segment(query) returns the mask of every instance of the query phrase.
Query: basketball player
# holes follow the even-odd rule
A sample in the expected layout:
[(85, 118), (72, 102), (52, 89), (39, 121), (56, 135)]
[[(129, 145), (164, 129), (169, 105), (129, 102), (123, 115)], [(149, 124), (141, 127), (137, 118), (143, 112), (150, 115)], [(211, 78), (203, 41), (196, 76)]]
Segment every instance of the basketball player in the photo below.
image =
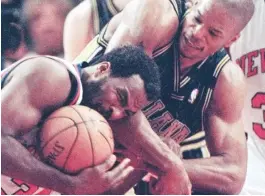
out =
[(64, 51), (66, 60), (73, 61), (83, 49), (87, 44), (88, 42), (92, 40), (109, 21), (112, 17), (121, 11), (131, 0), (84, 0), (78, 5), (73, 9), (71, 11), (67, 16), (65, 23), (64, 30)]
[[(156, 167), (161, 171), (156, 184), (152, 189), (152, 194), (188, 194), (190, 186), (183, 168), (183, 164), (192, 183), (192, 190), (203, 193), (235, 194), (240, 192), (245, 178), (246, 164), (246, 140), (243, 129), (241, 117), (245, 93), (245, 83), (243, 74), (239, 67), (230, 60), (223, 47), (227, 47), (238, 38), (239, 33), (249, 21), (254, 11), (252, 0), (207, 0), (199, 1), (191, 10), (185, 11), (184, 1), (173, 0), (163, 1), (141, 0), (133, 0), (105, 26), (99, 35), (95, 37), (89, 45), (106, 48), (105, 53), (116, 47), (127, 43), (144, 46), (146, 54), (155, 59), (160, 69), (162, 88), (162, 98), (148, 105), (142, 112), (138, 112), (129, 119), (114, 123), (116, 140), (143, 159)], [(195, 159), (181, 161), (158, 137), (153, 130), (159, 135), (170, 137), (188, 148), (193, 148), (205, 139), (210, 152), (210, 157), (203, 159), (205, 155), (203, 151), (197, 151)], [(85, 60), (89, 52), (85, 49), (75, 61)], [(130, 125), (131, 131), (123, 131)], [(132, 181), (127, 183), (133, 185), (137, 181)], [(194, 156), (186, 155), (186, 159)]]
[(265, 4), (264, 0), (254, 0), (255, 6), (255, 12), (252, 19), (243, 31), (242, 30), (241, 36), (230, 48), (230, 52), (233, 60), (242, 68), (246, 78), (247, 84), (247, 95), (244, 106), (243, 115), (244, 128), (248, 134), (248, 163), (246, 180), (241, 194), (260, 195), (265, 195), (265, 118), (265, 47), (264, 35), (265, 29)]
[(36, 136), (29, 134), (37, 129), (41, 122), (52, 112), (60, 107), (67, 105), (80, 104), (90, 107), (97, 110), (109, 120), (112, 121), (133, 115), (135, 113), (150, 101), (156, 100), (159, 95), (160, 89), (159, 75), (157, 65), (140, 48), (132, 46), (126, 46), (114, 50), (108, 54), (104, 55), (92, 64), (85, 63), (74, 66), (64, 60), (50, 56), (38, 56), (20, 60), (9, 68), (3, 71), (1, 85), (2, 83), (1, 116), (1, 136), (2, 150), (1, 154), (2, 162), (2, 194), (49, 194), (52, 192), (40, 187), (45, 187), (66, 194), (101, 194), (110, 189), (123, 182), (125, 177), (131, 173), (132, 168), (128, 167), (129, 161), (125, 160), (112, 169), (116, 157), (111, 157), (103, 164), (85, 170), (76, 176), (70, 176), (62, 173), (42, 163), (25, 149), (36, 150), (31, 147), (37, 144), (30, 140)]
[[(124, 8), (131, 0), (85, 0), (75, 7), (75, 8), (71, 10), (67, 16), (64, 27), (64, 52), (65, 56), (64, 56), (66, 60), (73, 61), (83, 49), (87, 44), (90, 41), (95, 37), (110, 20), (114, 16), (123, 10)], [(186, 6), (191, 6), (194, 0), (186, 0)], [(81, 30), (75, 30), (77, 29), (83, 29)]]

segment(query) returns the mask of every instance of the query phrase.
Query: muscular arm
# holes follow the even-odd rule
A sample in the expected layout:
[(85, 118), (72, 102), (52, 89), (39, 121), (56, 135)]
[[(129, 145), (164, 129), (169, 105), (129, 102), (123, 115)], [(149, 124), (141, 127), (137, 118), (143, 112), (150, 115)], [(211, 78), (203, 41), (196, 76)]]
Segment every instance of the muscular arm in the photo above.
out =
[[(241, 70), (234, 64), (230, 62), (222, 71), (218, 80), (216, 88), (214, 92), (213, 98), (205, 116), (205, 127), (207, 144), (211, 154), (211, 158), (203, 159), (182, 160), (179, 167), (182, 171), (187, 171), (192, 184), (193, 190), (202, 193), (234, 194), (239, 192), (244, 181), (246, 169), (247, 152), (246, 151), (246, 140), (241, 119), (241, 114), (243, 106), (245, 91), (244, 77)], [(115, 139), (139, 156), (147, 162), (159, 168), (158, 171), (165, 171), (172, 166), (171, 162), (180, 163), (180, 158), (173, 154), (158, 137), (144, 118), (138, 121), (135, 115), (125, 127), (122, 127), (125, 120), (112, 128), (115, 130)], [(135, 176), (139, 178), (129, 179), (126, 181), (132, 186), (141, 179), (140, 171), (135, 171)], [(126, 126), (132, 129), (126, 129)], [(137, 116), (144, 115), (142, 113)], [(182, 166), (184, 163), (184, 169)]]
[(171, 168), (173, 161), (181, 166), (182, 164), (181, 160), (170, 149), (159, 137), (152, 129), (149, 123), (144, 115), (140, 110), (135, 115), (126, 120), (111, 122), (111, 126), (114, 131), (115, 140), (124, 146), (132, 152), (138, 155), (140, 158), (158, 168), (158, 171), (164, 172)]
[(240, 191), (245, 178), (247, 154), (246, 149), (246, 140), (242, 123), (241, 116), (243, 105), (244, 103), (245, 89), (244, 77), (240, 68), (231, 62), (222, 70), (214, 91), (213, 98), (205, 116), (205, 126), (207, 145), (212, 157), (204, 159), (184, 160), (184, 164), (192, 183), (194, 190), (203, 193), (212, 194), (210, 193), (225, 194), (236, 194)]
[[(1, 117), (1, 150), (2, 148), (1, 155), (2, 160), (1, 164), (2, 174), (25, 181), (25, 182), (52, 189), (63, 193), (66, 183), (69, 187), (68, 177), (57, 170), (47, 166), (32, 156), (15, 138), (19, 134), (28, 132), (36, 126), (42, 117), (47, 111), (51, 111), (57, 108), (64, 102), (68, 95), (70, 88), (69, 76), (65, 68), (53, 61), (42, 57), (33, 60), (25, 61), (14, 70), (11, 77), (12, 77), (2, 90), (1, 108), (2, 112)], [(63, 81), (64, 86), (60, 85)]]
[[(155, 175), (162, 177), (167, 175), (168, 183), (168, 187), (174, 186), (176, 190), (173, 192), (166, 192), (162, 194), (190, 194), (190, 183), (182, 161), (159, 137), (152, 129), (149, 123), (143, 113), (140, 111), (133, 116), (129, 119), (118, 122), (112, 122), (111, 126), (114, 133), (115, 140), (124, 146), (130, 151), (139, 156), (139, 158), (149, 165), (152, 165), (151, 171), (156, 171)], [(122, 194), (125, 192), (118, 192), (121, 191), (126, 191), (141, 179), (145, 173), (141, 170), (135, 170), (135, 174), (131, 174), (130, 178), (126, 179), (123, 185), (115, 190), (115, 194)], [(145, 168), (148, 170), (149, 168)]]
[(71, 10), (67, 16), (64, 27), (64, 38), (63, 36), (64, 49), (65, 59), (71, 61), (73, 61), (84, 48), (90, 40), (92, 40), (96, 33), (93, 24), (93, 10), (92, 1), (90, 0), (86, 0), (82, 2), (72, 10)]
[(109, 42), (106, 52), (108, 52), (115, 48), (125, 44), (139, 45), (143, 46), (147, 54), (151, 57), (154, 50), (169, 43), (173, 38), (177, 30), (179, 22), (176, 14), (172, 6), (169, 1), (136, 0), (133, 0), (128, 4), (120, 14), (113, 18), (110, 22), (106, 34), (106, 38)]

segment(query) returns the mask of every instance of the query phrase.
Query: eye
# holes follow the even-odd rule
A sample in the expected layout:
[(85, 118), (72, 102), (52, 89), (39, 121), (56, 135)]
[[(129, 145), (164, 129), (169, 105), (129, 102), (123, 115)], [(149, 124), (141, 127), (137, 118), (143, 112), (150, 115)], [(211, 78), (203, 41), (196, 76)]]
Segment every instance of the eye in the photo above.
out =
[(202, 22), (200, 18), (198, 17), (200, 16), (195, 16), (194, 19), (198, 24), (201, 24)]
[(117, 91), (116, 94), (117, 98), (120, 103), (122, 102), (122, 98), (120, 93)]
[(209, 30), (210, 35), (213, 37), (217, 37), (217, 35), (213, 30)]
[(126, 106), (126, 103), (124, 95), (117, 89), (117, 93), (118, 99), (120, 103), (121, 106), (124, 107)]
[(127, 117), (133, 116), (135, 113), (129, 110), (126, 110), (124, 111)]

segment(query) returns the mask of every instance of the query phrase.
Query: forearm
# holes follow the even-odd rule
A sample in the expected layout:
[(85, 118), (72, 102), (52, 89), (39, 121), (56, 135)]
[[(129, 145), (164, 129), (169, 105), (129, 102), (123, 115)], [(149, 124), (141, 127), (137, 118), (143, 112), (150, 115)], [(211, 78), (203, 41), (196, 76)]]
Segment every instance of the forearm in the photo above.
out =
[(236, 177), (241, 176), (240, 173), (245, 170), (236, 165), (228, 162), (225, 162), (224, 157), (220, 156), (215, 156), (217, 157), (213, 157), (201, 159), (197, 159), (183, 160), (186, 171), (187, 171), (192, 184), (192, 188), (194, 192), (198, 192), (201, 194), (236, 194), (237, 184), (239, 179)]
[(155, 132), (151, 129), (145, 128), (147, 129), (141, 129), (145, 131), (142, 131), (136, 132), (136, 138), (138, 138), (138, 141), (142, 149), (142, 156), (145, 161), (157, 167), (161, 170), (164, 171), (168, 171), (172, 166), (172, 162), (173, 164), (178, 165), (179, 171), (177, 172), (181, 173), (184, 169), (183, 163), (181, 159), (159, 138)]
[(184, 167), (182, 161), (159, 137), (152, 129), (150, 125), (145, 117), (142, 112), (138, 112), (135, 116), (129, 119), (121, 121), (116, 123), (112, 123), (112, 130), (114, 130), (114, 134), (115, 140), (124, 146), (129, 150), (137, 155), (141, 158), (146, 162), (156, 167), (161, 171), (169, 171), (173, 164), (178, 166), (178, 172), (180, 173), (184, 171)]
[(2, 158), (1, 164), (2, 174), (6, 175), (10, 177), (22, 180), (28, 183), (47, 188), (60, 192), (64, 192), (66, 187), (70, 186), (68, 178), (70, 177), (53, 168), (46, 165), (37, 159), (33, 156), (17, 141), (13, 137), (7, 136), (2, 136), (1, 141), (1, 147), (2, 151), (1, 154), (1, 160)]

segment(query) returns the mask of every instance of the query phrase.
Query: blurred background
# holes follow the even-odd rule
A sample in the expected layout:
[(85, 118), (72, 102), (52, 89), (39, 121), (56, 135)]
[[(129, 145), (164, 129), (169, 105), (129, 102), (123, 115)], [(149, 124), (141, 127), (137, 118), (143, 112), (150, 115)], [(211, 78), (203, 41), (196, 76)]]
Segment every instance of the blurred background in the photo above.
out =
[(60, 57), (63, 57), (63, 28), (65, 19), (70, 10), (82, 1), (80, 0), (1, 0), (1, 70), (23, 57), (37, 54), (44, 55), (52, 55)]

